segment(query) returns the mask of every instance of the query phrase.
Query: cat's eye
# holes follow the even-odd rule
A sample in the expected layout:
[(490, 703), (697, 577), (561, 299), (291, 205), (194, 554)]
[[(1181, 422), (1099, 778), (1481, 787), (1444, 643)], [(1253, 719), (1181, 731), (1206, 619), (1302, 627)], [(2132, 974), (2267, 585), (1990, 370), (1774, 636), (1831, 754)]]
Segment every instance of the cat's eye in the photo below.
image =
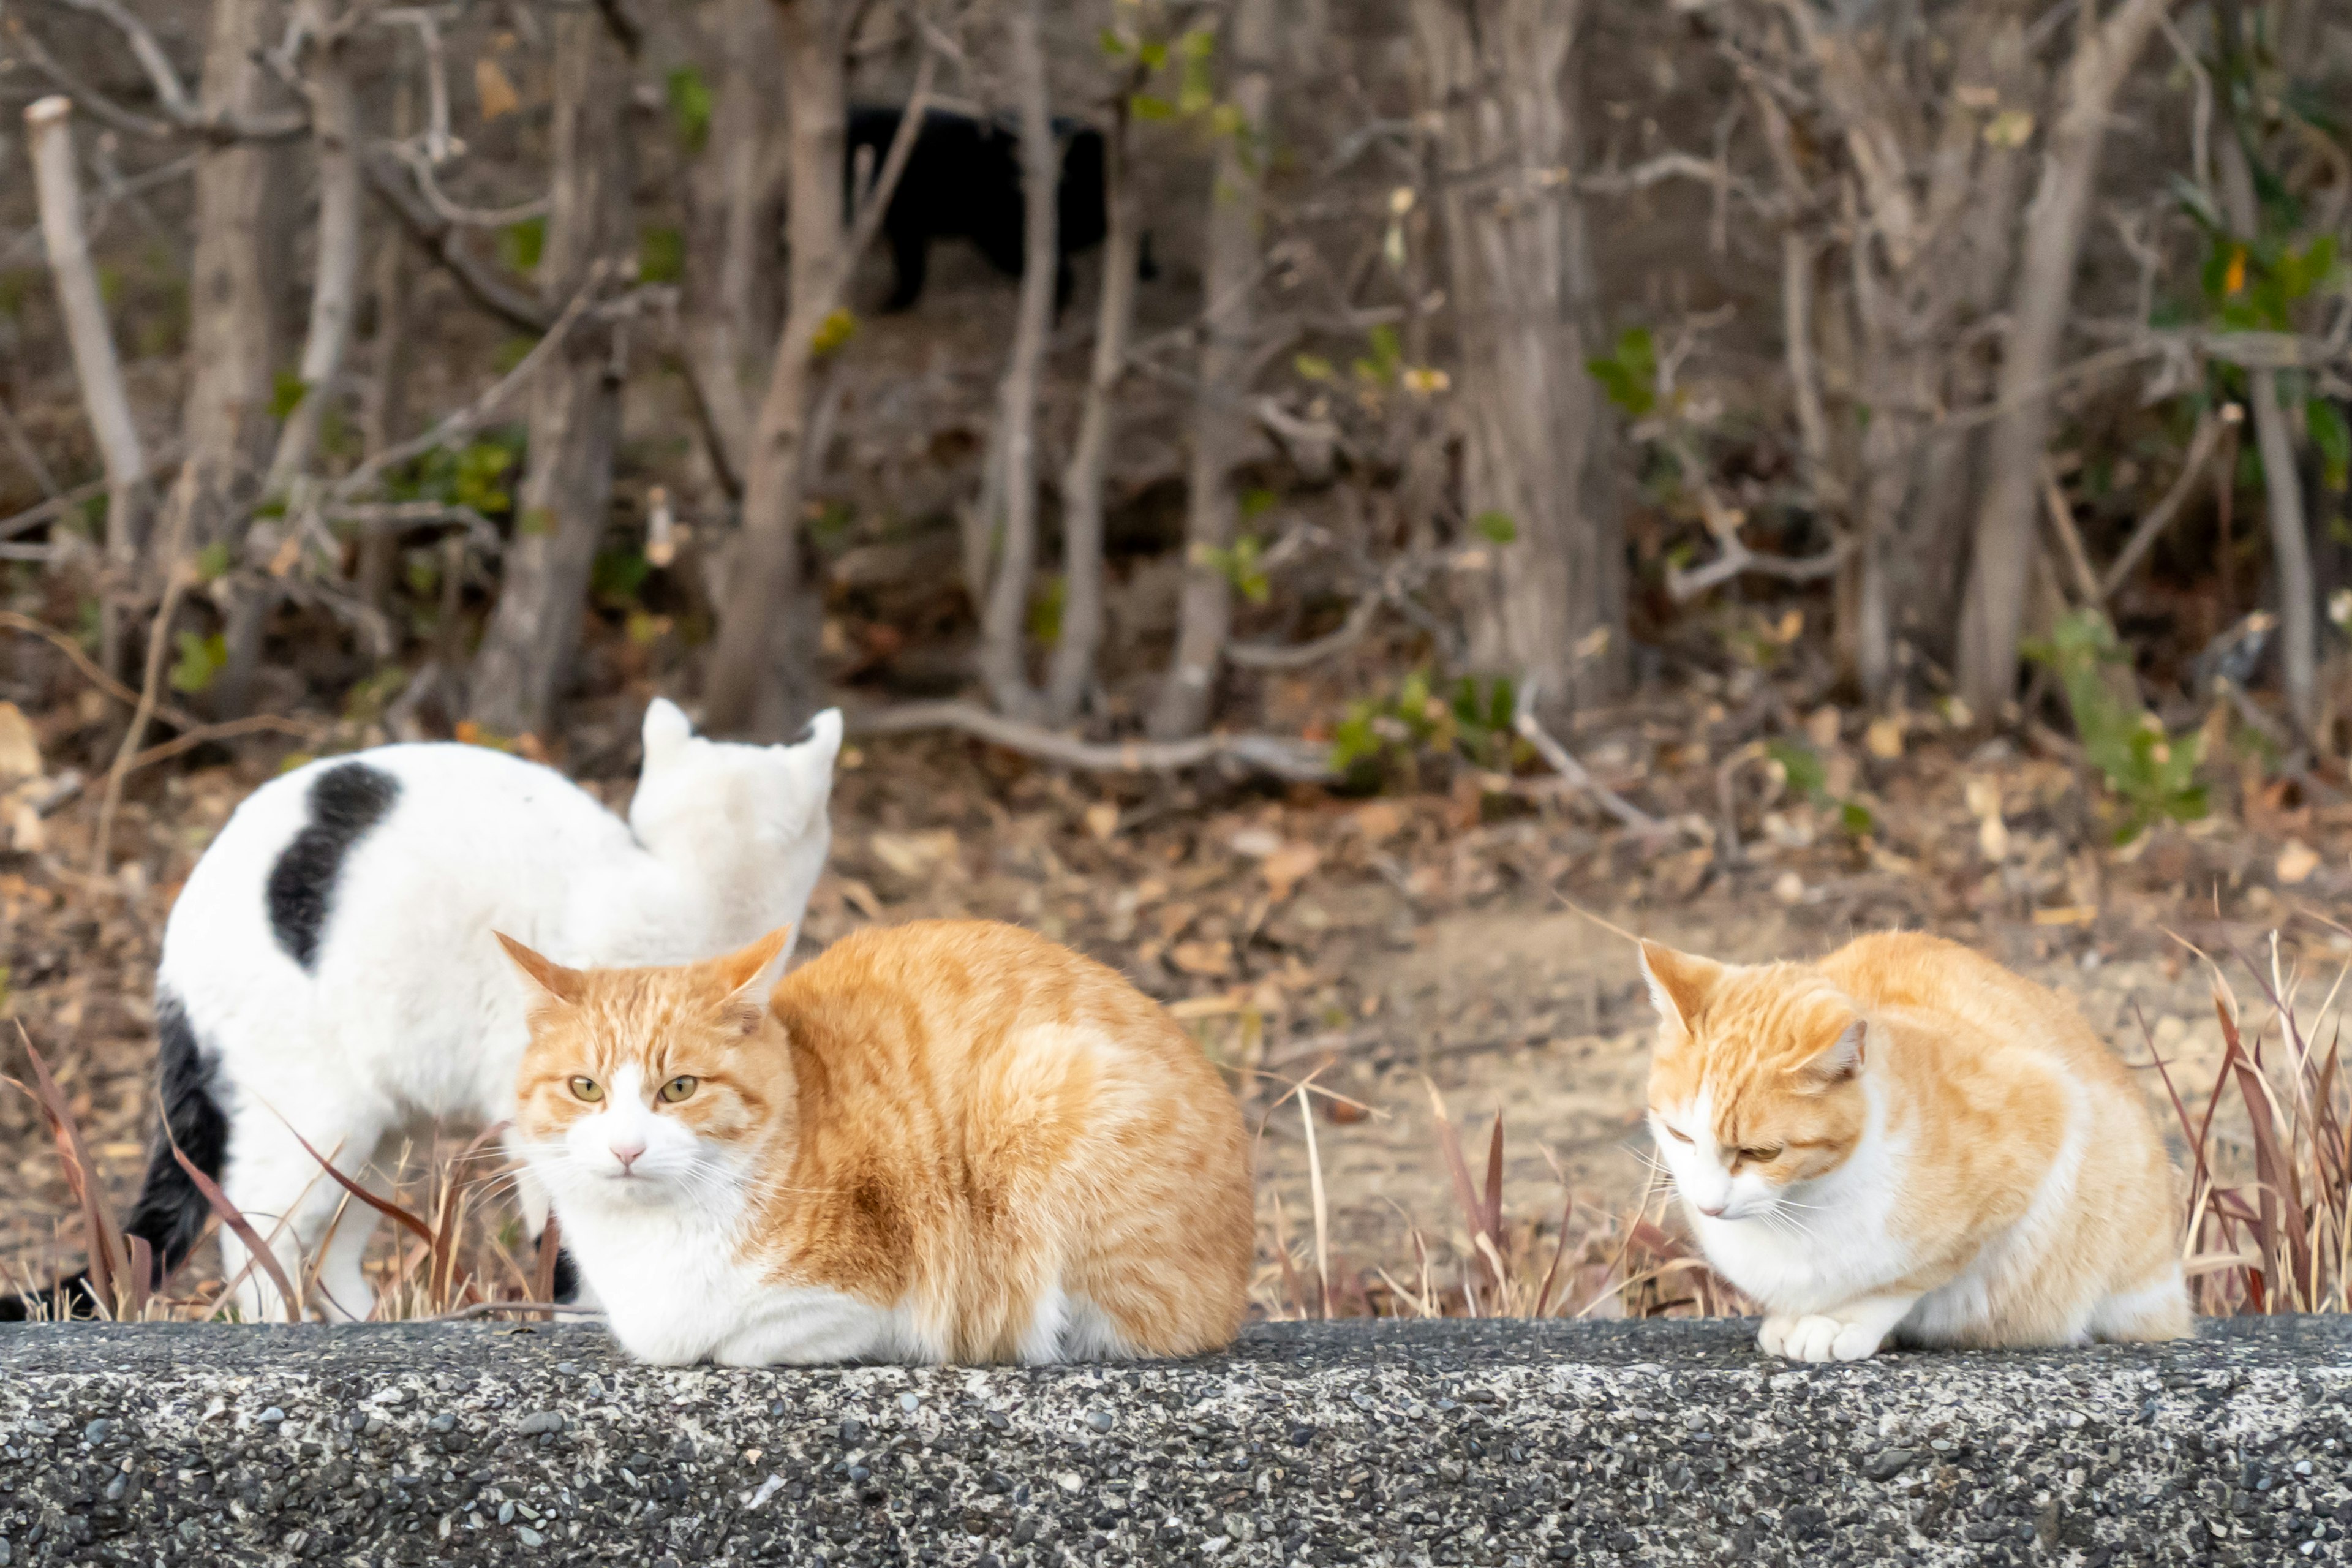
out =
[(1688, 1144), (1693, 1142), (1691, 1138), (1671, 1125), (1661, 1122), (1667, 1133), (1680, 1143)]
[(571, 1080), (570, 1087), (576, 1099), (585, 1102), (596, 1102), (604, 1097), (604, 1089), (593, 1079), (585, 1076), (577, 1076)]
[(1778, 1158), (1783, 1152), (1782, 1146), (1760, 1146), (1757, 1147), (1742, 1147), (1736, 1152), (1740, 1162), (1754, 1163), (1767, 1163)]
[(671, 1104), (682, 1101), (691, 1096), (698, 1086), (698, 1079), (689, 1075), (681, 1075), (670, 1080), (663, 1086), (660, 1091), (661, 1100)]

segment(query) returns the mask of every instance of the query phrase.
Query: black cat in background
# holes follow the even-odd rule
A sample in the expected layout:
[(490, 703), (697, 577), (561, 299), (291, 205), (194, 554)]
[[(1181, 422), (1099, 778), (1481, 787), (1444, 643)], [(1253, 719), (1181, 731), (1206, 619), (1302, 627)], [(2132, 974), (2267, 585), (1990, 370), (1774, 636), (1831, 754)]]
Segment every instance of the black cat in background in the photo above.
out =
[[(968, 237), (1000, 271), (1017, 278), (1024, 271), (1024, 206), (1017, 133), (987, 121), (936, 107), (928, 110), (883, 222), (896, 266), (896, 287), (883, 310), (899, 311), (915, 304), (925, 286), (929, 245), (934, 237)], [(1064, 148), (1058, 194), (1058, 251), (1055, 288), (1056, 314), (1066, 302), (1074, 282), (1068, 258), (1101, 243), (1107, 229), (1105, 145), (1101, 132), (1066, 119), (1055, 119), (1055, 131)], [(870, 158), (865, 179), (877, 179), (904, 114), (897, 106), (852, 108), (847, 124), (847, 176), (855, 202), (861, 150)], [(1147, 254), (1140, 276), (1153, 276)]]

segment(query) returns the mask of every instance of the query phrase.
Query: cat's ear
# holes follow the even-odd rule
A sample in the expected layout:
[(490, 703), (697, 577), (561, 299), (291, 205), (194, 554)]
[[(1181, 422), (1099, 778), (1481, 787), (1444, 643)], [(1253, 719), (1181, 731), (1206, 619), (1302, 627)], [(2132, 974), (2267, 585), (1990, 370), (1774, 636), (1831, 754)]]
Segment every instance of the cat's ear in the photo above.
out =
[(1641, 969), (1653, 1003), (1662, 1020), (1688, 1036), (1692, 1023), (1723, 973), (1724, 966), (1715, 961), (1678, 952), (1646, 938), (1639, 943)]
[(1810, 1088), (1828, 1089), (1859, 1075), (1864, 1064), (1867, 1030), (1866, 1020), (1856, 1017), (1841, 1029), (1826, 1047), (1809, 1059), (1799, 1071)]
[(747, 1034), (756, 1030), (767, 1013), (769, 994), (774, 988), (797, 933), (797, 925), (789, 925), (772, 931), (748, 946), (712, 962), (712, 967), (724, 994), (723, 1004)]
[(565, 1005), (576, 1003), (583, 993), (584, 974), (557, 963), (502, 932), (493, 931), (495, 936), (513, 963), (545, 998)]
[(844, 731), (844, 718), (838, 708), (829, 708), (815, 714), (788, 746), (796, 761), (804, 760), (814, 767), (829, 774), (841, 746)]
[(645, 713), (641, 732), (646, 765), (648, 769), (658, 766), (675, 755), (693, 736), (692, 725), (684, 711), (667, 699), (656, 697), (649, 705)]

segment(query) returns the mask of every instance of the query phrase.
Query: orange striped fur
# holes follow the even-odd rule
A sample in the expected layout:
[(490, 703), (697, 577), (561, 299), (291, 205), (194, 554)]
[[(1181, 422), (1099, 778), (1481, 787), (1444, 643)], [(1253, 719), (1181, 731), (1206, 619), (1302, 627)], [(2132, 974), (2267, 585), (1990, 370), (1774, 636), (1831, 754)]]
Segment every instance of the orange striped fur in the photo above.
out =
[(1888, 1338), (1925, 1344), (1991, 1347), (2173, 1338), (2189, 1331), (2175, 1174), (2137, 1084), (2068, 1000), (1958, 944), (1921, 933), (1864, 936), (1816, 963), (1731, 966), (1643, 942), (1643, 964), (1662, 1018), (1648, 1097), (1654, 1135), (1710, 1262), (1767, 1310), (1764, 1348), (1806, 1360), (1866, 1357)]
[[(633, 1101), (610, 1120), (651, 1162), (662, 1139), (679, 1152), (667, 1202), (724, 1212), (711, 1246), (730, 1255), (704, 1289), (724, 1300), (687, 1339), (630, 1310), (632, 1275), (671, 1267), (640, 1215), (643, 1176), (560, 1174), (563, 1158), (544, 1152), (564, 1233), (625, 1342), (657, 1360), (879, 1359), (978, 1362), (1196, 1352), (1225, 1344), (1241, 1325), (1255, 1236), (1248, 1145), (1234, 1094), (1168, 1013), (1108, 969), (1014, 926), (978, 921), (930, 921), (856, 933), (765, 991), (776, 942), (692, 967), (572, 973), (517, 952), (545, 994), (519, 1082), (520, 1127), (530, 1148), (612, 1159), (583, 1120), (604, 1114), (575, 1085), (631, 1083)], [(672, 1103), (660, 1088), (684, 1080), (693, 1088)]]

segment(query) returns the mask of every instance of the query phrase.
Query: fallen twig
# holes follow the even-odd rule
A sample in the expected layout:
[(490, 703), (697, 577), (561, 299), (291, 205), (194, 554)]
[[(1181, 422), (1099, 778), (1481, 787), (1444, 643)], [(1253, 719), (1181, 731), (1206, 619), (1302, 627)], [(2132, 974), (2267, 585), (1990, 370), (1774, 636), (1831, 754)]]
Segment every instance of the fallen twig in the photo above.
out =
[(1039, 760), (1087, 772), (1171, 772), (1216, 762), (1226, 762), (1290, 782), (1327, 782), (1334, 776), (1327, 750), (1285, 737), (1258, 734), (1207, 734), (1181, 741), (1094, 742), (1002, 716), (967, 701), (912, 703), (850, 718), (848, 728), (853, 733), (885, 734), (942, 729), (953, 730)]
[(1673, 829), (1624, 799), (1595, 778), (1573, 755), (1541, 726), (1534, 712), (1536, 683), (1531, 675), (1519, 682), (1513, 727), (1561, 778), (1588, 795), (1622, 824), (1640, 835), (1654, 837), (1668, 836)]
[(2139, 521), (2131, 536), (2099, 583), (2099, 602), (2111, 599), (2185, 504), (2225, 433), (2243, 421), (2242, 409), (2230, 403), (2216, 415), (2209, 413), (2200, 420), (2178, 478), (2164, 497)]
[(541, 1301), (497, 1301), (478, 1303), (443, 1314), (412, 1321), (429, 1322), (456, 1322), (510, 1312), (550, 1314), (560, 1312), (579, 1317), (603, 1319), (604, 1312), (581, 1308), (574, 1304)]
[(173, 570), (150, 631), (143, 681), (131, 721), (109, 773), (92, 846), (89, 873), (94, 879), (103, 879), (107, 870), (111, 830), (119, 807), (123, 785), (158, 703), (173, 615), (182, 594), (195, 577), (191, 565), (182, 561)]

